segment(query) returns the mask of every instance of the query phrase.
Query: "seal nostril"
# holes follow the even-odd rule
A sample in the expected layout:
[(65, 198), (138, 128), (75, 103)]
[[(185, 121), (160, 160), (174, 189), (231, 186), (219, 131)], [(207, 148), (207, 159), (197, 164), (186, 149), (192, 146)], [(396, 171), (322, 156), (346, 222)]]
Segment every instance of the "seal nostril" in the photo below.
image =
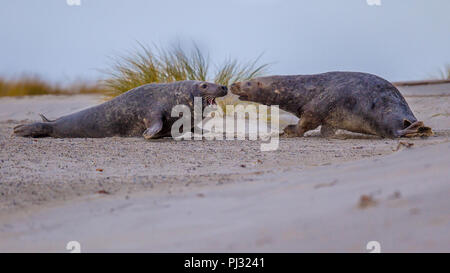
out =
[(220, 88), (224, 91), (227, 91), (228, 90), (227, 86), (223, 86)]

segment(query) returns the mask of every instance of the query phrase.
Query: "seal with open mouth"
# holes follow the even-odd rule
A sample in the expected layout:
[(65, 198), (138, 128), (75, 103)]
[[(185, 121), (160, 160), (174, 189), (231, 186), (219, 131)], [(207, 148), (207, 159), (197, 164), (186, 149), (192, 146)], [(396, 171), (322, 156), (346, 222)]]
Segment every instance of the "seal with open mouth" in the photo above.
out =
[(201, 97), (203, 108), (209, 105), (214, 105), (216, 97), (221, 97), (227, 95), (227, 87), (208, 82), (194, 81), (181, 81), (172, 83), (158, 84), (148, 84), (133, 89), (105, 103), (53, 120), (49, 120), (41, 114), (43, 121), (25, 125), (19, 125), (14, 128), (14, 134), (19, 136), (32, 137), (81, 138), (92, 138), (118, 136), (143, 136), (147, 139), (152, 139), (170, 136), (172, 124), (179, 118), (171, 117), (172, 108), (177, 105), (187, 105), (193, 111), (195, 97)]
[(329, 72), (321, 74), (259, 77), (248, 81), (238, 82), (231, 85), (230, 89), (233, 94), (239, 95), (240, 100), (256, 102), (268, 105), (278, 105), (282, 109), (295, 115), (300, 119), (297, 125), (288, 125), (284, 130), (286, 136), (303, 136), (305, 132), (312, 130), (321, 125), (321, 135), (328, 137), (334, 135), (336, 129), (343, 129), (353, 132), (376, 135), (389, 138), (423, 136), (429, 136), (433, 134), (431, 128), (424, 126), (423, 122), (417, 120), (401, 93), (389, 82), (377, 76), (371, 74), (355, 72)]

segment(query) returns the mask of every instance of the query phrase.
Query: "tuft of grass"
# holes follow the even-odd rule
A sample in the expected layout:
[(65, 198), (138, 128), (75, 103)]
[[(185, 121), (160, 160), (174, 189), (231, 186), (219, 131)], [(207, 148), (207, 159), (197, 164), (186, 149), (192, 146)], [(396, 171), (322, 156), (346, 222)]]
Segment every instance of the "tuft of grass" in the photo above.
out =
[(450, 64), (448, 64), (441, 70), (440, 71), (440, 77), (438, 78), (445, 80), (450, 80)]
[(131, 54), (113, 59), (112, 67), (108, 70), (102, 71), (108, 76), (103, 83), (111, 96), (115, 96), (141, 85), (151, 83), (161, 83), (185, 80), (211, 81), (223, 85), (229, 85), (237, 81), (245, 80), (260, 76), (264, 74), (268, 68), (268, 64), (258, 65), (260, 57), (251, 62), (246, 63), (242, 63), (234, 59), (227, 59), (219, 65), (213, 65), (208, 55), (204, 54), (196, 44), (191, 50), (187, 50), (179, 45), (170, 47), (169, 49), (162, 49), (156, 46), (151, 47), (138, 43), (139, 46), (135, 52)]
[(262, 76), (266, 71), (268, 67), (268, 64), (257, 65), (261, 56), (260, 56), (253, 61), (243, 64), (239, 63), (236, 59), (229, 59), (222, 63), (222, 65), (218, 67), (214, 80), (214, 82), (224, 85), (229, 85), (235, 82), (239, 81), (248, 80), (257, 77)]
[(97, 84), (82, 83), (78, 82), (64, 87), (59, 84), (50, 83), (37, 76), (22, 76), (18, 78), (10, 79), (0, 78), (0, 97), (9, 96), (22, 96), (45, 95), (51, 94), (52, 95), (86, 94), (91, 93), (105, 93), (105, 91), (102, 87)]
[[(248, 80), (266, 74), (269, 64), (259, 64), (261, 55), (254, 60), (243, 64), (236, 59), (229, 58), (219, 64), (215, 64), (211, 62), (209, 55), (202, 52), (198, 46), (194, 43), (192, 50), (187, 50), (179, 45), (173, 46), (166, 49), (162, 49), (156, 46), (149, 47), (138, 42), (138, 48), (132, 53), (126, 56), (120, 56), (113, 59), (113, 63), (110, 69), (102, 71), (108, 76), (103, 82), (108, 94), (112, 97), (119, 95), (129, 90), (142, 85), (150, 83), (161, 83), (188, 80), (211, 81), (219, 84), (228, 86), (237, 81)], [(226, 115), (226, 105), (237, 105), (243, 103), (235, 96), (230, 94), (222, 98), (217, 99), (217, 104), (221, 109), (223, 114)], [(255, 104), (247, 102), (243, 104)]]

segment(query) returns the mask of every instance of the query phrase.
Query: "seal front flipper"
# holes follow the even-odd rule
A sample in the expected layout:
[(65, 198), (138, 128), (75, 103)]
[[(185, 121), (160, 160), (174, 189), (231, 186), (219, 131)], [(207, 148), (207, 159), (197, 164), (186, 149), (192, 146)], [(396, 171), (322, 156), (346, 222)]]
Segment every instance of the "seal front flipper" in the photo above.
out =
[(292, 124), (284, 128), (284, 136), (289, 137), (300, 137), (304, 136), (305, 133), (310, 130), (314, 130), (316, 128), (321, 124), (320, 120), (316, 117), (317, 115), (312, 112), (308, 111), (304, 113), (303, 114), (297, 124), (294, 125)]
[(150, 139), (159, 138), (158, 133), (162, 130), (163, 126), (163, 122), (161, 117), (159, 116), (154, 116), (156, 117), (148, 118), (144, 118), (144, 122), (147, 129), (144, 131), (143, 136), (146, 139)]
[(298, 136), (297, 130), (298, 132), (297, 124), (292, 124), (285, 127), (281, 136), (289, 138), (296, 137)]
[(322, 137), (330, 138), (331, 137), (335, 136), (336, 130), (336, 128), (328, 124), (322, 124), (321, 127), (320, 133)]

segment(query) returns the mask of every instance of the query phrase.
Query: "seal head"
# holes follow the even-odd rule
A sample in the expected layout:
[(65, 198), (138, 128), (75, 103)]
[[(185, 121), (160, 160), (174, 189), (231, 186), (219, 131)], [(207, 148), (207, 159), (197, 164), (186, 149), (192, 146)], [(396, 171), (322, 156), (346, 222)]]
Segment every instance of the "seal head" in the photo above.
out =
[(228, 89), (226, 86), (214, 84), (215, 83), (203, 82), (198, 82), (196, 85), (195, 90), (193, 92), (194, 95), (202, 97), (203, 105), (204, 106), (216, 105), (216, 99), (217, 97), (221, 97), (227, 95)]
[(248, 101), (257, 102), (265, 104), (271, 103), (266, 99), (276, 94), (276, 90), (272, 90), (269, 79), (260, 78), (256, 78), (251, 80), (233, 83), (230, 87), (231, 93), (239, 96), (240, 101)]

